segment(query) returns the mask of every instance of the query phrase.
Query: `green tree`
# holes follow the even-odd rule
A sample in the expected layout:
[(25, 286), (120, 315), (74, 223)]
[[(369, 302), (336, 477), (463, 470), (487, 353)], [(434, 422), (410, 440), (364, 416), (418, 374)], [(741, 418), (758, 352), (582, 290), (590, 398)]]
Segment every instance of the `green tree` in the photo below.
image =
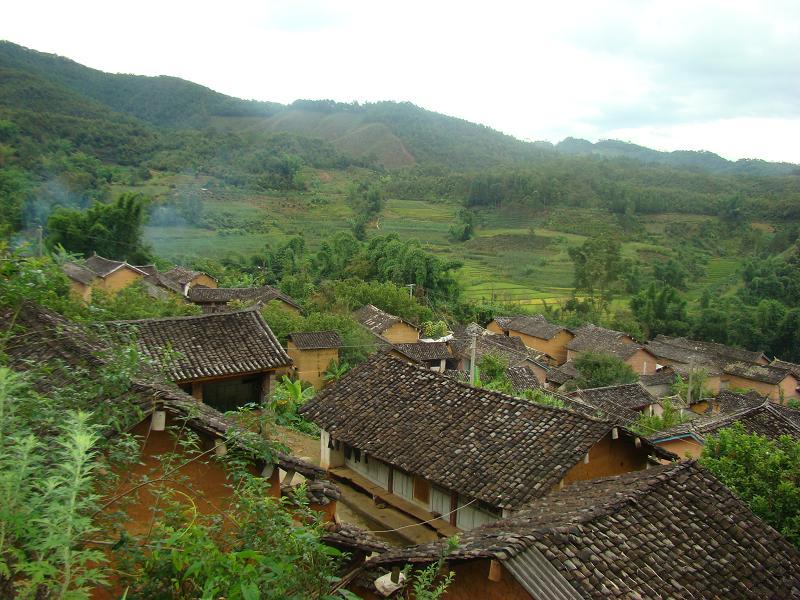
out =
[(646, 289), (641, 291), (630, 300), (630, 307), (633, 314), (641, 325), (647, 338), (652, 338), (659, 334), (683, 336), (689, 331), (689, 326), (685, 300), (681, 297), (675, 288), (664, 283), (652, 282)]
[(47, 245), (52, 249), (61, 246), (69, 251), (88, 257), (94, 252), (108, 258), (139, 263), (147, 262), (150, 258), (150, 252), (143, 240), (143, 231), (146, 214), (147, 200), (141, 194), (122, 194), (117, 200), (109, 204), (97, 202), (85, 211), (69, 208), (57, 208), (49, 217), (47, 225)]
[(573, 383), (573, 388), (586, 389), (612, 385), (632, 383), (638, 380), (638, 377), (631, 367), (619, 359), (611, 355), (599, 353), (585, 352), (578, 355), (573, 362), (580, 375)]
[(576, 290), (586, 292), (590, 298), (594, 299), (597, 293), (603, 301), (609, 298), (623, 271), (624, 263), (621, 253), (621, 246), (619, 241), (611, 237), (606, 236), (588, 239), (579, 247), (570, 247), (568, 251), (574, 266), (574, 286)]
[(756, 514), (776, 529), (800, 549), (800, 462), (800, 440), (785, 436), (772, 440), (756, 434), (747, 433), (739, 422), (707, 439), (699, 462), (736, 494)]

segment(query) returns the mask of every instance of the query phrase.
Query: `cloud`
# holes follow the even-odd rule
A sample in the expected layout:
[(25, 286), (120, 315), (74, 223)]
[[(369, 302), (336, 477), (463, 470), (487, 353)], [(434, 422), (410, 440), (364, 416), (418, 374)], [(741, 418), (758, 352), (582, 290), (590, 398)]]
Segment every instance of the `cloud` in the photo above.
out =
[[(288, 103), (298, 98), (330, 98), (342, 101), (407, 100), (433, 110), (485, 124), (522, 138), (558, 140), (569, 135), (598, 139), (622, 135), (638, 143), (689, 143), (730, 156), (769, 155), (800, 162), (800, 145), (789, 144), (788, 133), (800, 119), (800, 1), (681, 0), (659, 1), (634, 0), (534, 2), (499, 0), (492, 2), (407, 0), (401, 3), (348, 0), (245, 0), (177, 2), (74, 2), (30, 0), (6, 7), (0, 26), (0, 37), (44, 51), (55, 52), (106, 71), (176, 75), (235, 96)], [(752, 150), (730, 143), (730, 129), (746, 132)]]

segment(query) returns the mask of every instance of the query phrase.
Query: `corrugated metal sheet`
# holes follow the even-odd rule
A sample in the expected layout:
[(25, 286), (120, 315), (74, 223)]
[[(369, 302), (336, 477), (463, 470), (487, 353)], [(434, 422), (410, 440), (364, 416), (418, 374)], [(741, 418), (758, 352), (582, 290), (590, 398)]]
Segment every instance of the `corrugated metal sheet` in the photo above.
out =
[(531, 596), (535, 600), (582, 600), (582, 597), (544, 556), (539, 550), (532, 546), (512, 557), (503, 561), (503, 565)]

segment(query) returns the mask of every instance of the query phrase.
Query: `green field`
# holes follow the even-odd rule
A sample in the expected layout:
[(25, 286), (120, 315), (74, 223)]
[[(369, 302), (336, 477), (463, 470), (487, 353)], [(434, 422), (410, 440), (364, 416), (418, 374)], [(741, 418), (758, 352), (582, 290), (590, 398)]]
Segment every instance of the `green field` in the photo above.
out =
[[(451, 201), (404, 200), (389, 198), (379, 218), (370, 225), (368, 236), (395, 233), (405, 239), (419, 239), (431, 253), (463, 263), (457, 274), (464, 287), (466, 298), (518, 303), (534, 307), (556, 303), (569, 297), (572, 293), (573, 269), (568, 253), (569, 247), (580, 245), (597, 226), (606, 226), (607, 216), (588, 209), (546, 215), (523, 207), (479, 212), (475, 236), (465, 243), (454, 243), (448, 236), (449, 227), (455, 222), (459, 204)], [(352, 212), (346, 202), (347, 190), (357, 171), (308, 171), (305, 175), (309, 190), (301, 192), (258, 193), (227, 187), (212, 179), (185, 175), (158, 176), (137, 188), (119, 187), (118, 191), (139, 191), (162, 200), (187, 194), (196, 194), (201, 198), (204, 227), (181, 224), (146, 227), (146, 236), (158, 255), (167, 260), (179, 262), (193, 256), (216, 258), (256, 254), (267, 245), (275, 246), (296, 235), (303, 235), (311, 252), (329, 235), (348, 230)], [(669, 257), (675, 251), (667, 244), (666, 223), (698, 224), (710, 217), (683, 214), (648, 216), (644, 228), (647, 239), (623, 243), (623, 256), (647, 263)], [(735, 273), (738, 263), (735, 257), (711, 258), (706, 266), (705, 283), (721, 283)], [(584, 227), (588, 235), (576, 233)]]

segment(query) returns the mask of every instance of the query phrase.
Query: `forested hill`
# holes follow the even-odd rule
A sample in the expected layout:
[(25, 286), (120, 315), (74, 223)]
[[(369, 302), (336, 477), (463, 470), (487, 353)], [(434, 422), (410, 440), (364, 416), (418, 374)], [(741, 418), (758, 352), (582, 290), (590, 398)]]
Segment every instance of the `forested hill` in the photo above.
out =
[[(326, 141), (339, 154), (350, 159), (391, 169), (412, 166), (466, 170), (528, 165), (552, 155), (589, 155), (610, 158), (623, 158), (681, 168), (727, 174), (778, 175), (797, 174), (798, 166), (757, 160), (728, 161), (710, 152), (661, 152), (611, 139), (595, 143), (569, 138), (557, 144), (524, 142), (484, 126), (426, 110), (406, 102), (381, 102), (361, 105), (322, 101), (298, 100), (290, 105), (237, 99), (175, 77), (152, 77), (106, 73), (83, 66), (69, 59), (28, 49), (12, 43), (0, 41), (0, 102), (6, 106), (31, 108), (41, 113), (62, 113), (73, 114), (76, 107), (83, 105), (96, 116), (106, 110), (138, 121), (160, 129), (207, 130), (247, 137), (255, 146), (266, 135), (283, 134)], [(20, 83), (27, 81), (24, 97), (38, 101), (36, 108), (20, 102)], [(32, 87), (42, 92), (30, 95)]]
[(208, 118), (217, 115), (256, 116), (270, 116), (282, 107), (278, 104), (242, 100), (221, 94), (197, 84), (173, 77), (162, 76), (154, 77), (107, 73), (86, 67), (66, 58), (55, 55), (34, 51), (6, 41), (0, 41), (0, 68), (21, 71), (59, 85), (85, 97), (101, 103), (113, 111), (129, 115), (158, 126), (175, 127), (201, 127), (208, 124)]
[(795, 164), (770, 162), (757, 159), (742, 159), (735, 161), (729, 161), (712, 152), (704, 151), (691, 151), (681, 150), (669, 152), (658, 151), (638, 145), (617, 140), (603, 140), (593, 143), (583, 139), (567, 138), (551, 147), (558, 152), (569, 155), (588, 156), (597, 156), (613, 158), (627, 158), (647, 163), (663, 164), (674, 167), (725, 173), (749, 175), (800, 175), (800, 166)]

